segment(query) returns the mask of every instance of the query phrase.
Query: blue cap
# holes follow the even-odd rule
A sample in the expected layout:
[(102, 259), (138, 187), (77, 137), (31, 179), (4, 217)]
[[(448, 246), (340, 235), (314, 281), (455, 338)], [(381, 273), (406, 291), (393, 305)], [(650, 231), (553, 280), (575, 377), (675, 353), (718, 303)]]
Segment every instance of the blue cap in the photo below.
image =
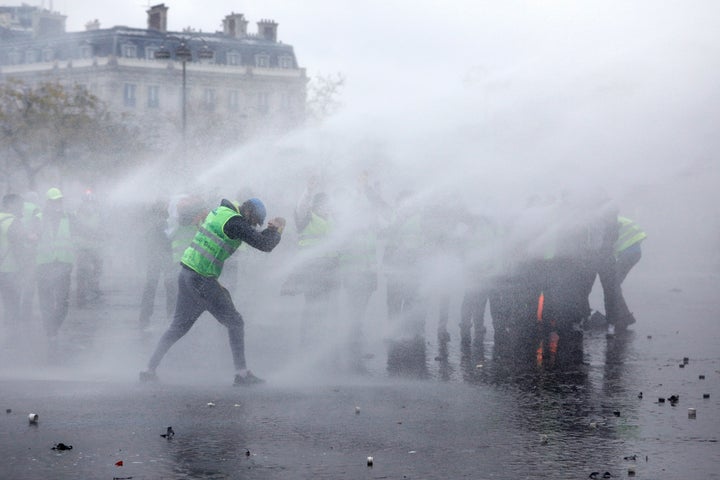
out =
[(262, 201), (257, 198), (252, 198), (247, 201), (253, 205), (254, 213), (258, 220), (261, 225), (265, 222), (266, 214), (266, 209)]

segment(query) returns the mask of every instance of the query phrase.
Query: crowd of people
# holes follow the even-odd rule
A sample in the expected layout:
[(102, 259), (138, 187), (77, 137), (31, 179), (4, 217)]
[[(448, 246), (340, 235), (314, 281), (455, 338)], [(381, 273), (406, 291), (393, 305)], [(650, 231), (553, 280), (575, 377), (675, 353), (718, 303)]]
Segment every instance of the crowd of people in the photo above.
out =
[[(291, 215), (294, 223), (284, 243), (293, 242), (292, 255), (284, 259), (280, 296), (302, 296), (303, 308), (298, 312), (302, 341), (311, 350), (319, 330), (336, 329), (351, 365), (361, 370), (365, 338), (363, 328), (372, 297), (383, 299), (391, 341), (388, 348), (388, 370), (395, 361), (425, 362), (425, 331), (430, 315), (436, 315), (438, 342), (451, 340), (451, 301), (461, 292), (458, 318), (460, 344), (465, 347), (485, 342), (486, 317), (490, 317), (494, 333), (493, 354), (497, 359), (530, 357), (582, 363), (583, 327), (591, 317), (589, 297), (597, 277), (602, 285), (607, 335), (620, 335), (636, 320), (622, 294), (622, 282), (641, 257), (641, 244), (646, 235), (633, 221), (621, 215), (611, 200), (601, 192), (567, 192), (557, 197), (533, 197), (515, 214), (503, 216), (477, 213), (453, 193), (429, 198), (423, 193), (405, 189), (389, 200), (363, 175), (353, 185), (331, 185), (316, 177), (310, 178)], [(203, 312), (208, 311), (228, 330), (237, 386), (263, 382), (246, 367), (243, 318), (230, 295), (245, 259), (233, 254), (238, 250), (272, 251), (281, 241), (286, 221), (280, 216), (266, 222), (266, 205), (258, 198), (224, 198), (214, 205), (201, 195), (186, 194), (148, 204), (138, 222), (145, 225), (141, 242), (146, 254), (144, 283), (138, 284), (138, 327), (146, 330), (151, 323), (159, 284), (164, 285), (168, 326), (140, 378), (144, 381), (157, 380), (156, 371), (167, 351), (188, 331)], [(4, 195), (0, 217), (0, 281), (6, 337), (12, 339), (32, 312), (35, 294), (50, 347), (69, 313), (73, 270), (77, 308), (86, 308), (102, 301), (103, 248), (101, 216), (92, 190), (84, 191), (79, 207), (71, 213), (64, 208), (62, 191), (54, 186), (46, 191), (41, 205), (35, 193)]]

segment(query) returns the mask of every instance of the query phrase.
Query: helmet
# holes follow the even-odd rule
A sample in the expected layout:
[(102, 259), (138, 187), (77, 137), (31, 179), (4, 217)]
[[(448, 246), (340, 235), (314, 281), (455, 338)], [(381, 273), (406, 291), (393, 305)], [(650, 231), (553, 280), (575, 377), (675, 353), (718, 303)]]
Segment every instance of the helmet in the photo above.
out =
[(251, 198), (246, 202), (252, 205), (254, 214), (261, 225), (265, 222), (266, 214), (266, 209), (262, 201), (257, 198)]
[(49, 200), (57, 200), (63, 198), (63, 194), (62, 194), (61, 190), (55, 187), (51, 187), (46, 193), (46, 198)]

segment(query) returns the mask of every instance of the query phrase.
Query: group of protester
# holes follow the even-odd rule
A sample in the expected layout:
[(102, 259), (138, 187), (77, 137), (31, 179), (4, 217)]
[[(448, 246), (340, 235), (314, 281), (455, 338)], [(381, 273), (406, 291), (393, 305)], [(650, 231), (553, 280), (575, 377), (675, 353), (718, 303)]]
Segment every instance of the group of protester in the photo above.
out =
[(51, 188), (46, 192), (43, 205), (38, 205), (37, 194), (32, 192), (23, 196), (16, 194), (8, 194), (3, 197), (0, 215), (0, 293), (3, 299), (5, 324), (10, 342), (31, 317), (36, 293), (43, 324), (48, 338), (52, 346), (68, 314), (72, 281), (72, 272), (75, 271), (76, 305), (81, 309), (101, 301), (100, 279), (103, 267), (103, 255), (101, 250), (100, 211), (96, 208), (94, 193), (88, 189), (82, 196), (82, 202), (76, 212), (67, 212), (64, 206), (64, 196), (59, 188)]
[[(645, 233), (631, 220), (621, 216), (609, 198), (597, 192), (543, 199), (533, 197), (518, 215), (502, 217), (471, 212), (456, 195), (428, 201), (420, 192), (402, 191), (389, 203), (363, 174), (355, 185), (331, 187), (313, 176), (293, 211), (295, 252), (279, 292), (283, 295), (302, 295), (304, 307), (300, 313), (304, 339), (312, 340), (316, 328), (342, 328), (348, 341), (343, 346), (351, 357), (360, 360), (363, 352), (363, 326), (371, 298), (380, 292), (386, 300), (387, 318), (394, 337), (423, 344), (431, 302), (437, 310), (437, 339), (446, 342), (451, 338), (448, 325), (451, 298), (461, 289), (462, 301), (459, 310), (460, 341), (463, 346), (484, 341), (486, 308), (492, 321), (496, 357), (557, 355), (573, 361), (582, 361), (582, 325), (590, 316), (589, 295), (598, 276), (602, 286), (609, 335), (620, 334), (636, 321), (623, 297), (621, 285), (631, 268), (639, 261)], [(162, 277), (166, 288), (166, 315), (172, 319), (140, 379), (152, 382), (163, 356), (192, 326), (203, 311), (208, 311), (228, 330), (238, 386), (263, 382), (246, 367), (243, 322), (222, 274), (224, 266), (238, 268), (231, 256), (239, 249), (273, 250), (280, 242), (286, 221), (281, 217), (272, 218), (264, 229), (266, 208), (260, 199), (224, 199), (212, 206), (197, 195), (184, 195), (151, 205), (143, 215), (146, 276), (139, 307), (139, 328), (149, 326), (157, 289)], [(100, 217), (89, 190), (75, 214), (64, 212), (62, 191), (53, 187), (46, 192), (43, 207), (12, 193), (4, 197), (0, 220), (0, 287), (8, 331), (18, 326), (36, 290), (48, 338), (55, 338), (68, 312), (72, 270), (76, 268), (77, 305), (81, 307), (100, 298), (99, 278), (103, 267), (99, 238)], [(446, 268), (453, 263), (461, 267), (456, 270)]]

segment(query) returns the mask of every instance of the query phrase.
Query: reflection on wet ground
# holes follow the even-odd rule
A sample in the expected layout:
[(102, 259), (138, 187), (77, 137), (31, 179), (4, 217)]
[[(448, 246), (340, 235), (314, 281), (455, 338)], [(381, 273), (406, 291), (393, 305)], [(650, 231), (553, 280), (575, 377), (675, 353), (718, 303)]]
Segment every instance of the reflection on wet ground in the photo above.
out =
[[(551, 363), (546, 356), (496, 356), (491, 331), (470, 345), (461, 345), (455, 335), (446, 343), (431, 338), (382, 343), (382, 349), (364, 357), (364, 369), (342, 375), (329, 369), (312, 375), (281, 367), (293, 363), (291, 352), (271, 348), (272, 340), (283, 340), (272, 327), (249, 329), (262, 348), (249, 344), (249, 358), (268, 373), (268, 385), (250, 389), (231, 388), (231, 374), (215, 371), (230, 360), (226, 352), (208, 352), (206, 339), (227, 341), (208, 321), (196, 333), (204, 348), (195, 351), (192, 336), (161, 373), (162, 384), (139, 385), (134, 378), (157, 337), (141, 337), (110, 321), (131, 314), (118, 306), (100, 307), (75, 321), (86, 325), (64, 338), (56, 364), (39, 369), (42, 360), (26, 352), (31, 369), (12, 363), (5, 350), (0, 375), (0, 407), (11, 410), (0, 416), (0, 478), (173, 478), (186, 479), (247, 478), (266, 479), (329, 478), (420, 478), (577, 479), (627, 476), (632, 469), (638, 479), (718, 478), (720, 417), (720, 353), (717, 349), (717, 303), (673, 298), (674, 304), (651, 301), (640, 303), (645, 321), (628, 334), (607, 338), (602, 330), (585, 332), (583, 363)], [(693, 309), (693, 323), (675, 324), (676, 313)], [(39, 413), (38, 424), (29, 424), (27, 414)], [(51, 450), (61, 442), (74, 447), (65, 451)], [(90, 364), (90, 352), (97, 360), (97, 371)], [(696, 409), (696, 418), (689, 417), (689, 408)], [(167, 439), (169, 425), (176, 434)], [(117, 364), (118, 374), (107, 368)], [(75, 368), (84, 365), (81, 376)]]

